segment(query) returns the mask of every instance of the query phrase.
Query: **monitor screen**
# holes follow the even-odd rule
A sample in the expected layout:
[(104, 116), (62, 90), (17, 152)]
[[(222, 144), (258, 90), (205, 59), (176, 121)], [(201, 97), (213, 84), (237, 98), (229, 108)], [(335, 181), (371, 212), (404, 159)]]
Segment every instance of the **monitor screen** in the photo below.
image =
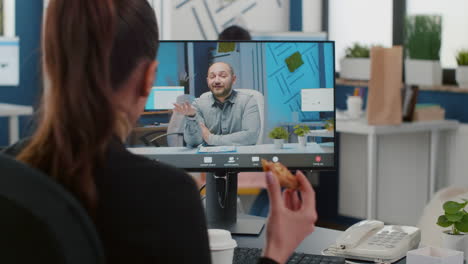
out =
[(184, 86), (155, 86), (150, 90), (150, 94), (147, 100), (145, 107), (145, 111), (151, 111), (166, 110), (173, 109), (174, 107), (173, 103), (177, 101), (177, 97), (184, 94)]
[(227, 169), (242, 171), (262, 170), (261, 159), (278, 161), (293, 169), (335, 169), (335, 119), (334, 88), (335, 82), (334, 43), (330, 41), (248, 41), (234, 42), (212, 41), (161, 41), (157, 59), (159, 64), (153, 91), (148, 100), (147, 107), (157, 109), (169, 108), (173, 110), (178, 97), (184, 93), (194, 99), (189, 110), (185, 108), (175, 109), (169, 119), (167, 146), (146, 148), (131, 148), (130, 151), (191, 171), (213, 171)]

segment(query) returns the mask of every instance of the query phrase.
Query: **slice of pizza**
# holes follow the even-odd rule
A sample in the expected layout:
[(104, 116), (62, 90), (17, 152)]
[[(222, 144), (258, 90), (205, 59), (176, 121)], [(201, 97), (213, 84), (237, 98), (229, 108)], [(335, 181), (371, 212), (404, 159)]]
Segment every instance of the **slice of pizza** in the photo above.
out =
[(284, 187), (292, 189), (298, 189), (299, 185), (299, 182), (298, 182), (296, 177), (289, 171), (287, 167), (282, 164), (278, 162), (271, 162), (264, 159), (261, 160), (262, 163), (263, 171), (267, 172), (270, 171), (277, 177), (281, 186)]

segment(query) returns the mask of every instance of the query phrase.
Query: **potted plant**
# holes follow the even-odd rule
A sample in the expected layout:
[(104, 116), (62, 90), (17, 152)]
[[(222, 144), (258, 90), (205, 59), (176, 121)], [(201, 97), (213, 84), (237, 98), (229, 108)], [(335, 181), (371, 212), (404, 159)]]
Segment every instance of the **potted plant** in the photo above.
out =
[(283, 147), (284, 142), (288, 137), (289, 136), (288, 133), (285, 128), (281, 127), (275, 127), (271, 132), (270, 130), (269, 137), (271, 138), (275, 141), (274, 142), (275, 149), (282, 149)]
[(442, 69), (439, 56), (440, 52), (441, 42), (442, 20), (441, 16), (419, 15), (407, 17), (405, 28), (405, 42), (406, 53), (408, 57), (405, 62), (405, 75), (407, 84), (416, 85), (424, 85), (433, 86), (442, 84)]
[(459, 86), (462, 87), (468, 88), (468, 50), (462, 50), (460, 51), (459, 51), (456, 57), (457, 62), (458, 66), (456, 70), (456, 80)]
[(326, 122), (325, 125), (325, 129), (329, 131), (334, 131), (334, 125), (335, 127), (334, 123), (335, 124), (334, 118), (331, 118), (325, 121)]
[(443, 204), (444, 214), (438, 217), (437, 224), (438, 225), (445, 228), (450, 227), (452, 229), (447, 230), (442, 233), (442, 247), (443, 247), (455, 250), (463, 251), (466, 257), (468, 252), (467, 248), (468, 244), (465, 233), (468, 232), (468, 213), (464, 209), (467, 204), (468, 204), (468, 200), (463, 199), (464, 201), (463, 203), (459, 203), (454, 201), (448, 201)]
[(346, 48), (345, 52), (345, 56), (340, 62), (340, 77), (345, 79), (368, 80), (370, 79), (370, 49), (368, 46), (362, 45), (358, 43), (354, 43), (351, 47)]
[(306, 146), (307, 142), (307, 140), (306, 135), (310, 132), (310, 128), (306, 125), (297, 125), (293, 127), (295, 128), (294, 129), (293, 133), (295, 133), (298, 137), (299, 146)]

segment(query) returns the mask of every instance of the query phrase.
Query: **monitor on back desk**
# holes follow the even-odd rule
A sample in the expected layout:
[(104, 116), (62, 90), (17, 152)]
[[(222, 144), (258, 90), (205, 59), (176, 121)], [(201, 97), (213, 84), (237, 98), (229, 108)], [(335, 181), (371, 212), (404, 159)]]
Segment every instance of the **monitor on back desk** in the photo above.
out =
[(184, 94), (184, 86), (155, 86), (151, 88), (150, 93), (145, 106), (145, 111), (149, 111), (168, 110), (172, 109), (174, 107), (172, 103), (177, 101), (177, 97)]
[[(199, 171), (212, 172), (219, 176), (233, 172), (262, 170), (261, 159), (282, 163), (292, 169), (330, 170), (335, 168), (335, 123), (334, 87), (335, 83), (334, 50), (334, 43), (330, 41), (296, 41), (263, 41), (231, 42), (209, 41), (161, 41), (158, 55), (159, 67), (154, 87), (180, 86), (179, 93), (182, 87), (184, 92), (196, 98), (193, 105), (198, 111), (194, 118), (184, 117), (177, 119), (184, 123), (181, 128), (185, 141), (185, 147), (169, 147), (130, 149), (135, 153), (190, 171)], [(269, 133), (276, 128), (284, 129), (286, 138), (283, 147), (277, 148)], [(295, 133), (295, 125), (305, 125), (311, 130), (304, 143), (300, 144)], [(206, 126), (211, 135), (204, 139), (200, 123)], [(226, 90), (228, 96), (223, 104), (218, 99)], [(229, 189), (228, 185), (214, 184), (218, 188)], [(164, 102), (169, 105), (176, 102), (174, 98), (172, 102)], [(227, 181), (228, 177), (216, 177)]]

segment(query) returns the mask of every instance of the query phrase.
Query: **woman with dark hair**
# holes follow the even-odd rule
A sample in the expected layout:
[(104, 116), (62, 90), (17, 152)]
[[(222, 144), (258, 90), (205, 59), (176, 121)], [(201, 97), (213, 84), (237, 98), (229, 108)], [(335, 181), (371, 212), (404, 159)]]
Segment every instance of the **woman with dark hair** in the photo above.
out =
[[(85, 206), (95, 223), (104, 246), (108, 263), (210, 263), (210, 254), (204, 213), (194, 181), (184, 171), (129, 153), (123, 143), (143, 109), (153, 83), (158, 64), (155, 60), (159, 43), (157, 22), (152, 9), (146, 0), (50, 0), (44, 25), (42, 50), (45, 85), (39, 115), (38, 127), (31, 139), (19, 145), (17, 159), (44, 172), (72, 192)], [(266, 245), (261, 263), (284, 262), (300, 242), (313, 231), (316, 218), (314, 191), (303, 175), (298, 173), (297, 178), (302, 184), (300, 201), (296, 191), (288, 190), (281, 196), (278, 181), (271, 174), (267, 175), (272, 208), (268, 224)]]

